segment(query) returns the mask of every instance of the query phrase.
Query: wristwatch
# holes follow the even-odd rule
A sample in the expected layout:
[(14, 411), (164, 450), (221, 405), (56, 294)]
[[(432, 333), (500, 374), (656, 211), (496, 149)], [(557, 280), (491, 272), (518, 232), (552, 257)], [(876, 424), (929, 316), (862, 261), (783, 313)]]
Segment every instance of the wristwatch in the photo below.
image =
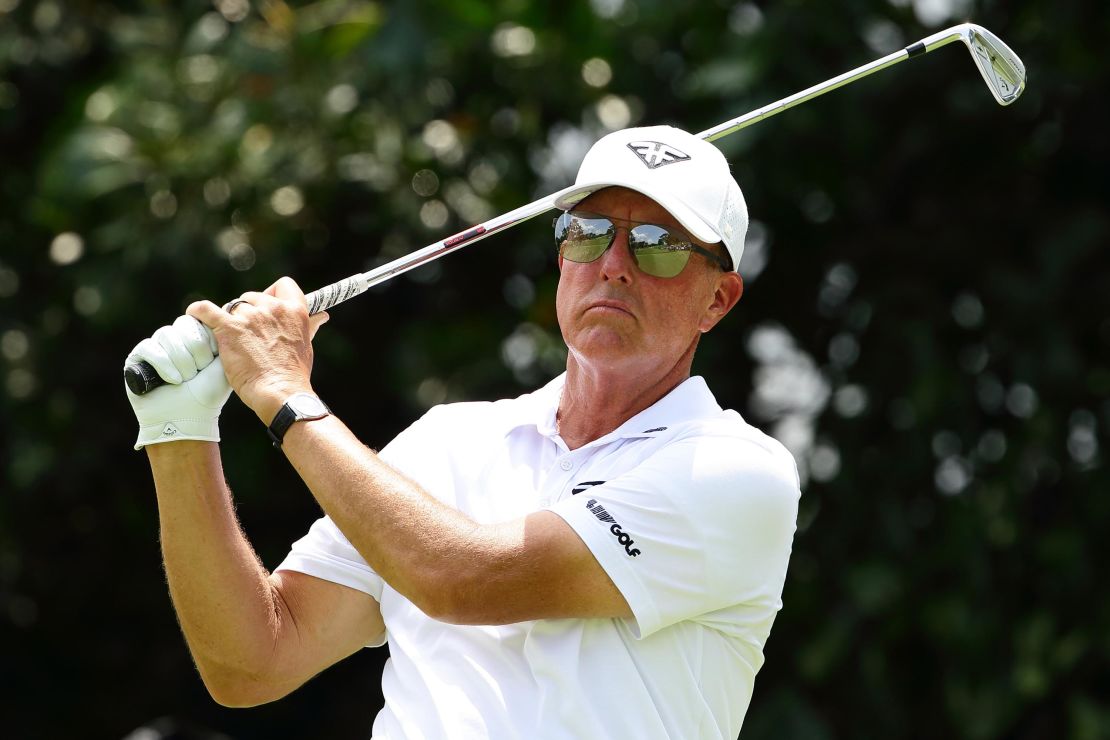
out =
[(269, 426), (267, 432), (275, 447), (280, 448), (284, 437), (288, 429), (295, 421), (310, 420), (322, 418), (330, 414), (330, 410), (323, 401), (313, 394), (305, 392), (299, 392), (289, 397), (278, 412)]

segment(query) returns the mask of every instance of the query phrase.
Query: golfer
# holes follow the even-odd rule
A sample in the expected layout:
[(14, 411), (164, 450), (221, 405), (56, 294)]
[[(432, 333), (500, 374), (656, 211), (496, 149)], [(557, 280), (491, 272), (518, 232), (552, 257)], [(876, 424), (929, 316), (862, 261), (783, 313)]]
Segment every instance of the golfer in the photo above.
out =
[[(558, 194), (554, 232), (559, 251), (558, 320), (568, 351), (566, 373), (516, 399), (435, 406), (378, 453), (365, 447), (312, 389), (312, 338), (327, 314), (309, 317), (303, 292), (288, 277), (221, 308), (205, 300), (137, 346), (128, 359), (149, 361), (170, 384), (143, 397), (130, 395), (155, 479), (168, 584), (184, 634), (205, 685), (220, 704), (246, 707), (282, 698), (324, 669), (365, 646), (390, 646), (383, 678), (384, 705), (373, 724), (374, 738), (736, 738), (781, 598), (796, 521), (799, 482), (794, 461), (782, 446), (718, 404), (703, 379), (690, 373), (698, 342), (739, 302), (743, 285), (737, 271), (748, 219), (744, 200), (724, 158), (713, 145), (672, 127), (621, 130), (600, 140), (584, 159), (575, 184)], [(324, 512), (272, 574), (263, 567), (237, 523), (218, 448), (217, 414), (232, 390), (257, 414), (266, 433), (292, 463)]]

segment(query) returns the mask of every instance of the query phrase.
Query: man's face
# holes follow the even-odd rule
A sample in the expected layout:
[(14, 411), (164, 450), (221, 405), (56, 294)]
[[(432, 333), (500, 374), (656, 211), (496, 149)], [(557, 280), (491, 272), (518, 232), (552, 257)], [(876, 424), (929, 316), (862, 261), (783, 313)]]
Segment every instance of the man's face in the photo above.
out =
[[(561, 331), (574, 361), (583, 366), (595, 366), (599, 370), (620, 370), (639, 374), (652, 366), (667, 370), (692, 353), (699, 335), (717, 323), (738, 300), (743, 286), (737, 274), (725, 272), (702, 255), (692, 254), (684, 270), (674, 278), (656, 278), (639, 270), (628, 247), (628, 229), (620, 228), (612, 246), (595, 262), (582, 264), (561, 259), (556, 305)], [(596, 192), (581, 203), (575, 210), (608, 217), (619, 227), (633, 226), (629, 222), (651, 223), (682, 230), (681, 226), (660, 204), (634, 191), (612, 186)], [(702, 246), (713, 250), (721, 247), (694, 240)]]

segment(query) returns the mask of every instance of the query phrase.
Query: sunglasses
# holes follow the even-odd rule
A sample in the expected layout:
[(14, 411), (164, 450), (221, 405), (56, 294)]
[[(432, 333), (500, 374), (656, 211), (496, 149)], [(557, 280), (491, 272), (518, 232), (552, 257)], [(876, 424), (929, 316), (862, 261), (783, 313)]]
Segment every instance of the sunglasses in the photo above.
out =
[(556, 244), (560, 254), (564, 259), (578, 263), (590, 263), (601, 257), (614, 243), (618, 230), (627, 229), (630, 252), (638, 268), (648, 275), (661, 278), (673, 278), (681, 273), (693, 252), (701, 254), (727, 271), (732, 268), (720, 256), (693, 243), (689, 236), (678, 229), (651, 224), (634, 222), (632, 227), (618, 227), (608, 218), (592, 214), (567, 211), (553, 221)]

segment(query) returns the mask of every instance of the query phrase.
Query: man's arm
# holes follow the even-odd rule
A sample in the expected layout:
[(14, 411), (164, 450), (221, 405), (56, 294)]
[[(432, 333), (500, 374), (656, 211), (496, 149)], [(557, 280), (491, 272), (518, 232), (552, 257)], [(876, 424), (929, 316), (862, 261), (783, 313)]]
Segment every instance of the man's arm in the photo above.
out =
[[(479, 525), (460, 512), (439, 502), (376, 457), (334, 416), (294, 424), (286, 434), (283, 449), (325, 511), (373, 569), (392, 586), (428, 614), (443, 621), (479, 624), (508, 623), (537, 618), (633, 616), (628, 604), (582, 540), (556, 513), (536, 512), (518, 520), (495, 525)], [(268, 425), (286, 399), (296, 392), (311, 392), (311, 323), (304, 295), (292, 280), (284, 277), (262, 293), (245, 293), (233, 315), (206, 301), (193, 303), (186, 312), (212, 328), (228, 380), (239, 397)]]
[(535, 512), (523, 518), (498, 524), (479, 524), (457, 510), (436, 500), (365, 447), (340, 420), (333, 416), (292, 425), (281, 447), (322, 507), (367, 562), (384, 580), (433, 618), (458, 624), (504, 624), (539, 618), (632, 617), (631, 608), (584, 542), (561, 517), (549, 511)]
[(378, 602), (362, 592), (299, 573), (284, 571), (271, 575), (262, 566), (239, 526), (222, 470), (218, 448), (215, 443), (183, 441), (146, 447), (156, 484), (161, 531), (161, 542), (170, 592), (184, 635), (205, 685), (219, 703), (231, 706), (248, 706), (273, 701), (292, 691), (317, 673), (379, 637), (384, 630)]

